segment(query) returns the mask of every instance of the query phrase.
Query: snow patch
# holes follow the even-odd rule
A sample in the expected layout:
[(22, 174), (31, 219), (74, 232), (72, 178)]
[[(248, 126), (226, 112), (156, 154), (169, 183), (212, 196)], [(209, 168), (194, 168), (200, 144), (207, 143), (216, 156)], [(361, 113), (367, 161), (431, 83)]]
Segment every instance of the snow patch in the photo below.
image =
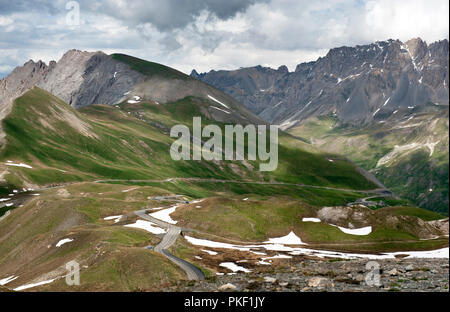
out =
[(245, 273), (248, 273), (252, 271), (243, 267), (239, 266), (232, 262), (222, 262), (224, 263), (220, 263), (219, 266), (225, 267), (233, 272), (237, 272), (241, 271)]
[(18, 278), (19, 277), (13, 276), (11, 276), (6, 278), (0, 279), (0, 286), (6, 285), (7, 284)]
[(128, 189), (121, 191), (125, 193), (139, 188), (140, 187), (135, 187), (133, 188)]
[(210, 255), (217, 255), (218, 253), (217, 252), (204, 249), (200, 250)]
[(165, 230), (157, 226), (153, 223), (149, 221), (142, 220), (138, 220), (134, 223), (125, 225), (126, 227), (130, 227), (142, 229), (147, 231), (153, 234), (165, 234), (166, 232)]
[(283, 103), (283, 101), (281, 101), (275, 105), (274, 108), (277, 107)]
[(328, 225), (330, 225), (338, 228), (343, 232), (347, 234), (354, 235), (367, 235), (371, 233), (372, 231), (372, 226), (363, 227), (363, 228), (354, 229), (350, 229), (346, 228), (331, 224)]
[(230, 109), (229, 107), (212, 96), (210, 95), (208, 95), (208, 99), (209, 98), (219, 104), (223, 106), (228, 109)]
[(160, 210), (160, 211), (152, 213), (149, 215), (151, 216), (162, 221), (172, 224), (176, 224), (177, 222), (178, 221), (174, 221), (170, 216), (176, 209), (179, 205), (178, 204), (169, 208)]
[(56, 247), (59, 247), (65, 244), (73, 241), (73, 239), (67, 238), (65, 239), (63, 239), (59, 241), (56, 245)]
[(313, 222), (317, 223), (322, 221), (321, 220), (317, 218), (309, 217), (305, 217), (307, 218), (303, 218), (302, 221), (303, 222)]
[(276, 238), (271, 238), (267, 241), (264, 243), (277, 244), (295, 245), (299, 245), (306, 244), (301, 241), (301, 240), (295, 233), (291, 231), (288, 235), (282, 237)]
[(57, 279), (55, 278), (56, 279), (46, 280), (48, 281), (43, 281), (35, 283), (25, 285), (21, 286), (18, 287), (14, 289), (14, 291), (18, 291), (27, 289), (32, 288), (34, 287), (43, 285), (48, 284)]
[(217, 107), (213, 106), (210, 107), (213, 108), (217, 110), (221, 111), (227, 114), (231, 114), (231, 113), (227, 111)]
[(190, 236), (185, 236), (185, 239), (190, 243), (194, 245), (206, 247), (215, 248), (232, 249), (242, 251), (249, 251), (251, 246), (246, 247), (242, 246), (225, 243), (218, 242), (202, 239), (195, 238)]
[(105, 217), (104, 220), (114, 220), (115, 223), (119, 222), (122, 217), (122, 215), (116, 215), (118, 216), (113, 216)]
[(4, 163), (8, 166), (12, 166), (21, 167), (25, 168), (32, 169), (32, 166), (30, 166), (26, 164), (22, 163), (18, 163), (17, 165), (17, 163), (7, 162), (8, 163)]
[(256, 248), (264, 248), (267, 250), (289, 252), (290, 255), (308, 255), (323, 258), (359, 259), (357, 258), (368, 259), (394, 259), (396, 255), (406, 255), (407, 258), (449, 258), (449, 249), (448, 247), (436, 250), (428, 251), (404, 251), (392, 253), (384, 253), (375, 255), (373, 254), (366, 254), (346, 253), (333, 251), (317, 250), (300, 247), (290, 247), (279, 244), (261, 245), (235, 245), (194, 238), (189, 236), (184, 237), (192, 244), (206, 247), (232, 249), (243, 251), (249, 251), (258, 255), (265, 255), (263, 252), (250, 250)]

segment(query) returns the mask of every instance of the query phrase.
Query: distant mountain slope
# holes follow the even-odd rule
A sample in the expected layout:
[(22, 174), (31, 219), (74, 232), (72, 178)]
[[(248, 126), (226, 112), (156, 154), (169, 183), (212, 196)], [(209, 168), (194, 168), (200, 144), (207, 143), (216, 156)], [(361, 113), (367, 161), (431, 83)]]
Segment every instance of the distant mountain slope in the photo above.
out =
[[(122, 179), (127, 180), (146, 179), (187, 178), (192, 177), (234, 180), (275, 181), (337, 187), (349, 189), (369, 189), (376, 188), (375, 184), (365, 178), (354, 165), (344, 160), (328, 161), (329, 155), (321, 154), (311, 147), (286, 134), (281, 133), (280, 138), (278, 169), (272, 172), (258, 172), (258, 161), (176, 161), (170, 158), (170, 147), (174, 139), (169, 136), (171, 125), (184, 124), (192, 128), (192, 116), (201, 116), (203, 124), (215, 123), (223, 129), (224, 125), (209, 116), (207, 110), (212, 104), (207, 100), (194, 97), (187, 97), (181, 100), (162, 105), (152, 101), (142, 101), (138, 103), (129, 103), (125, 101), (116, 106), (94, 105), (76, 110), (58, 98), (39, 87), (35, 87), (15, 100), (11, 112), (2, 122), (6, 143), (0, 152), (0, 171), (7, 185), (11, 188), (35, 187), (55, 183), (75, 181), (91, 181), (97, 179)], [(7, 161), (27, 164), (33, 168), (12, 167), (7, 165)]]
[(346, 155), (358, 165), (370, 171), (388, 187), (397, 194), (414, 202), (420, 207), (448, 214), (449, 196), (449, 167), (448, 156), (449, 152), (448, 108), (431, 104), (410, 110), (400, 110), (381, 123), (372, 124), (364, 127), (357, 127), (342, 123), (333, 115), (313, 117), (306, 120), (288, 131), (294, 135), (301, 136), (308, 140), (315, 146), (325, 151)]
[(75, 50), (70, 50), (57, 62), (52, 61), (48, 66), (41, 61), (37, 62), (29, 61), (24, 66), (16, 68), (10, 75), (0, 81), (0, 121), (10, 112), (13, 100), (35, 85), (49, 92), (58, 97), (75, 108), (85, 107), (94, 104), (104, 104), (111, 105), (120, 103), (127, 100), (135, 101), (135, 96), (142, 100), (150, 100), (162, 103), (173, 102), (189, 96), (193, 96), (207, 100), (213, 104), (208, 110), (210, 115), (220, 121), (235, 121), (242, 124), (254, 123), (259, 124), (265, 123), (237, 101), (211, 86), (190, 77), (169, 67), (159, 64), (146, 61), (122, 54), (107, 55), (102, 52), (86, 52)]
[(399, 195), (411, 199), (419, 206), (448, 214), (448, 131), (449, 92), (448, 83), (449, 45), (447, 40), (427, 44), (418, 38), (405, 42), (390, 40), (361, 46), (332, 48), (327, 55), (313, 62), (299, 64), (294, 72), (289, 73), (284, 66), (276, 70), (259, 66), (231, 71), (213, 71), (202, 74), (193, 71), (191, 76), (215, 86), (234, 97), (265, 120), (278, 124), (295, 136), (302, 137), (323, 150), (344, 155), (375, 175), (385, 185)]
[(381, 114), (389, 114), (400, 108), (413, 107), (431, 102), (441, 105), (448, 105), (449, 94), (448, 83), (448, 54), (449, 50), (448, 39), (428, 45), (419, 38), (404, 43), (398, 40), (391, 40), (353, 47), (343, 47), (331, 49), (326, 56), (312, 62), (299, 64), (294, 72), (289, 73), (284, 66), (276, 70), (261, 67), (245, 68), (232, 71), (213, 71), (201, 74), (193, 71), (191, 76), (208, 83), (231, 95), (265, 120), (282, 125), (282, 128), (288, 128), (309, 117), (331, 113), (336, 115), (342, 121), (357, 124), (367, 124), (374, 120), (382, 120)]

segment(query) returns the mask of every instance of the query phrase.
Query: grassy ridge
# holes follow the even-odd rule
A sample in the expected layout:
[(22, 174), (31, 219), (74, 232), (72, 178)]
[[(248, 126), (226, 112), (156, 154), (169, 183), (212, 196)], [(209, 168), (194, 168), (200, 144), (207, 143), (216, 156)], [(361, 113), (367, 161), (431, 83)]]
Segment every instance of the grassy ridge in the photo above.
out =
[(132, 69), (150, 77), (154, 75), (157, 76), (168, 78), (185, 80), (192, 79), (192, 78), (185, 74), (172, 68), (165, 66), (161, 64), (148, 61), (133, 57), (128, 55), (122, 54), (112, 54), (113, 59), (117, 60), (126, 64)]
[[(174, 124), (182, 123), (192, 128), (192, 116), (201, 115), (201, 105), (206, 105), (205, 101), (194, 98), (188, 98), (163, 106), (152, 103), (132, 104), (121, 104), (118, 109), (110, 106), (96, 105), (77, 111), (47, 92), (38, 88), (35, 88), (16, 100), (12, 111), (3, 122), (3, 128), (6, 134), (7, 143), (0, 152), (0, 159), (22, 161), (32, 165), (34, 169), (18, 168), (8, 168), (11, 174), (5, 177), (10, 184), (18, 186), (22, 180), (41, 185), (51, 183), (90, 180), (101, 178), (120, 179), (143, 179), (177, 177), (197, 177), (227, 179), (276, 180), (284, 182), (331, 186), (352, 189), (367, 189), (374, 188), (373, 184), (360, 175), (350, 163), (337, 160), (332, 164), (323, 155), (293, 147), (292, 138), (281, 134), (279, 152), (279, 164), (277, 170), (261, 174), (258, 170), (258, 162), (250, 162), (255, 169), (246, 168), (241, 162), (223, 161), (219, 162), (205, 161), (173, 161), (170, 156), (169, 149), (173, 139), (168, 136), (167, 131)], [(224, 125), (213, 121), (203, 115), (204, 125), (215, 123), (223, 129)]]

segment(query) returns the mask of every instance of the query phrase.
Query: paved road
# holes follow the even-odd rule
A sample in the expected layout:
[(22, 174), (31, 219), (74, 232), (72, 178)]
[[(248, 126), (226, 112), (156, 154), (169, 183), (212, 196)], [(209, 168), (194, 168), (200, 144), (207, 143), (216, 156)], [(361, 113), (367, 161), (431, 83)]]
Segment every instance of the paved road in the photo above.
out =
[(163, 180), (159, 179), (137, 180), (110, 179), (97, 180), (93, 183), (123, 182), (140, 183), (163, 183), (175, 181), (187, 181), (198, 182), (221, 183), (229, 183), (246, 184), (269, 185), (283, 185), (300, 187), (321, 189), (334, 190), (349, 192), (357, 192), (369, 194), (383, 194), (388, 196), (393, 194), (392, 192), (385, 188), (381, 188), (368, 190), (360, 190), (340, 188), (312, 185), (281, 182), (250, 181), (232, 180), (228, 180), (209, 178), (197, 178), (168, 178)]
[(159, 244), (155, 246), (154, 251), (160, 253), (179, 266), (185, 271), (189, 280), (200, 280), (205, 278), (203, 272), (198, 268), (192, 264), (171, 254), (168, 250), (176, 241), (178, 237), (184, 229), (155, 218), (151, 216), (146, 213), (149, 209), (145, 209), (143, 210), (135, 211), (136, 215), (161, 227), (167, 230), (167, 232)]

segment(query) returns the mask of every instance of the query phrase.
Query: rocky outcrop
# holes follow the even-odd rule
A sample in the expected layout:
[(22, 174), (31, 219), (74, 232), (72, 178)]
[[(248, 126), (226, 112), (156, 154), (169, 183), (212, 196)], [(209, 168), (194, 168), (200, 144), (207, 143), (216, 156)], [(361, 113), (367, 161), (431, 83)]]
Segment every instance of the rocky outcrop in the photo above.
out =
[(362, 205), (353, 205), (351, 206), (344, 206), (324, 207), (317, 211), (317, 218), (326, 223), (350, 229), (360, 228), (368, 226), (372, 226), (374, 230), (378, 227), (385, 227), (395, 229), (401, 229), (405, 232), (415, 237), (422, 239), (431, 239), (443, 236), (448, 234), (448, 218), (444, 220), (429, 221), (425, 221), (418, 217), (405, 215), (393, 215), (390, 208), (373, 210)]
[[(232, 284), (237, 290), (245, 292), (263, 292), (267, 291), (276, 292), (377, 292), (399, 291), (408, 292), (426, 291), (431, 292), (448, 292), (449, 276), (449, 268), (448, 259), (422, 259), (408, 258), (404, 259), (400, 258), (394, 259), (376, 260), (376, 263), (366, 260), (333, 261), (316, 259), (301, 259), (295, 262), (291, 259), (287, 260), (285, 264), (271, 268), (269, 272), (261, 272), (241, 273), (230, 275), (216, 276), (197, 282), (185, 282), (169, 288), (170, 291), (183, 291), (187, 292), (198, 291), (208, 292), (217, 291), (222, 284)], [(264, 282), (267, 277), (277, 280), (273, 283)]]
[[(43, 79), (54, 65), (52, 62), (49, 67), (43, 61), (34, 62), (30, 60), (21, 67), (18, 67), (12, 71), (10, 75), (0, 81), (0, 121), (11, 111), (12, 100), (20, 96)], [(4, 136), (2, 131), (0, 129), (0, 144)]]

